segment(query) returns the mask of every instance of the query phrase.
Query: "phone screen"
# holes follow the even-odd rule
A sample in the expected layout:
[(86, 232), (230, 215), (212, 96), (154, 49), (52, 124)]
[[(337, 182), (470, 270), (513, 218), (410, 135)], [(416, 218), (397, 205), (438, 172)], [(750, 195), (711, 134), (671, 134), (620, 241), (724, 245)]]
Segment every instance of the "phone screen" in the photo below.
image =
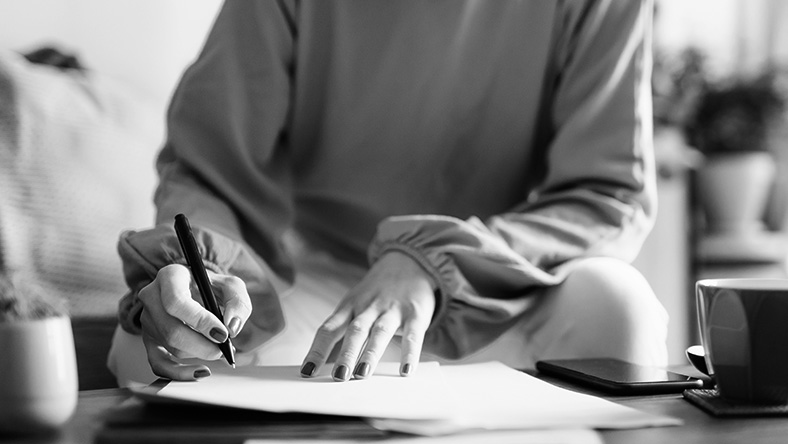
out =
[(658, 368), (638, 365), (619, 360), (604, 358), (596, 359), (582, 359), (548, 360), (537, 362), (536, 367), (540, 372), (560, 378), (602, 389), (609, 392), (624, 394), (678, 393), (688, 388), (703, 388), (703, 381), (699, 379)]

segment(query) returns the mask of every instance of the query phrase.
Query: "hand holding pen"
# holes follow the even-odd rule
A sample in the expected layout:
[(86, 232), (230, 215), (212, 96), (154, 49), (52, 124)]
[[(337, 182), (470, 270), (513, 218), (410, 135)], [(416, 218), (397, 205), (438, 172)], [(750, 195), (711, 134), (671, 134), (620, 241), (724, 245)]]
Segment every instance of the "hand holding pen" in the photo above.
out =
[(179, 361), (188, 358), (198, 358), (204, 360), (233, 359), (231, 354), (224, 355), (220, 348), (221, 344), (231, 345), (229, 340), (236, 337), (251, 314), (251, 303), (245, 284), (238, 277), (208, 272), (210, 276), (208, 286), (214, 295), (217, 308), (223, 309), (222, 319), (211, 312), (209, 301), (201, 305), (202, 296), (194, 284), (199, 281), (192, 276), (194, 268), (173, 264), (160, 269), (154, 281), (141, 290), (138, 296), (143, 305), (141, 320), (143, 339), (151, 368), (157, 376), (177, 380), (195, 380), (210, 376), (210, 369), (201, 363)]

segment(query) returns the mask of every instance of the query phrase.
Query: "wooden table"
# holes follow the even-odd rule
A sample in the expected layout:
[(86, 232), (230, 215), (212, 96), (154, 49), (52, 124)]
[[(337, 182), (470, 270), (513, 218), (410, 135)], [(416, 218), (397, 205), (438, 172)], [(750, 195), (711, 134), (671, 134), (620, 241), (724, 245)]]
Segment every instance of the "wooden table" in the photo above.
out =
[[(665, 427), (616, 431), (602, 431), (602, 436), (605, 442), (610, 444), (621, 443), (651, 444), (708, 443), (745, 443), (750, 444), (788, 442), (788, 417), (778, 418), (717, 419), (707, 414), (685, 400), (679, 395), (663, 395), (646, 397), (614, 397), (607, 399), (648, 412), (682, 418), (686, 423), (679, 427)], [(121, 389), (80, 391), (79, 403), (75, 415), (65, 428), (58, 434), (50, 436), (23, 438), (10, 438), (0, 436), (0, 441), (15, 444), (84, 444), (93, 442), (103, 427), (106, 419), (114, 408), (130, 397), (129, 391)], [(212, 441), (226, 443), (239, 443), (244, 440), (237, 435)], [(168, 442), (179, 442), (178, 439), (168, 439)], [(179, 441), (188, 442), (187, 438)]]

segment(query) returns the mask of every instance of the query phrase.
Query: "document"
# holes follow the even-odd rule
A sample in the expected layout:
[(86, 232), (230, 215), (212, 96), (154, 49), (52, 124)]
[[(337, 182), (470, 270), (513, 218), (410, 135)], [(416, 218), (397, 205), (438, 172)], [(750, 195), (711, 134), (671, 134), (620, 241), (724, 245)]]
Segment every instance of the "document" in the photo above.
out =
[(366, 379), (337, 383), (329, 375), (332, 366), (325, 366), (316, 378), (302, 378), (296, 366), (246, 367), (216, 371), (211, 377), (195, 382), (171, 382), (161, 389), (151, 387), (133, 390), (144, 399), (159, 401), (181, 401), (272, 412), (293, 412), (362, 417), (379, 430), (395, 431), (427, 436), (478, 433), (490, 431), (633, 428), (682, 424), (680, 420), (646, 413), (596, 397), (563, 389), (497, 362), (441, 366), (435, 362), (421, 363), (416, 373), (408, 377), (399, 377), (398, 363), (388, 362), (379, 365), (374, 375)]
[(155, 401), (182, 401), (279, 413), (292, 412), (364, 417), (393, 418), (407, 420), (447, 419), (453, 417), (454, 398), (446, 383), (438, 363), (432, 362), (420, 363), (416, 373), (408, 377), (399, 377), (399, 364), (392, 362), (379, 363), (374, 375), (366, 379), (335, 382), (330, 375), (331, 365), (324, 366), (314, 378), (302, 378), (298, 366), (270, 366), (215, 369), (210, 377), (194, 382), (170, 382), (160, 390), (150, 387), (132, 390), (145, 399)]
[(432, 436), (480, 430), (551, 429), (566, 428), (594, 428), (619, 429), (679, 425), (683, 422), (678, 419), (650, 414), (597, 397), (579, 393), (558, 387), (527, 374), (510, 368), (498, 362), (441, 367), (447, 383), (456, 398), (456, 407), (453, 411), (454, 416), (447, 420), (405, 421), (393, 419), (375, 419), (370, 422), (375, 428)]

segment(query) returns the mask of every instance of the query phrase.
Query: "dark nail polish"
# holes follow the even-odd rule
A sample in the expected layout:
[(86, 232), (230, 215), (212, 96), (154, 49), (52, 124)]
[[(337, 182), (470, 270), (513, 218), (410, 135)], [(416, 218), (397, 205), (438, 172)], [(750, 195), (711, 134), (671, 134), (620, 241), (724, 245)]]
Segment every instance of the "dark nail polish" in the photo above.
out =
[(221, 343), (222, 343), (227, 339), (225, 334), (222, 330), (217, 327), (215, 327), (211, 329), (209, 333), (212, 338)]
[(361, 378), (365, 378), (368, 374), (370, 369), (370, 364), (366, 362), (360, 362), (356, 367), (354, 371), (354, 376)]
[(346, 381), (348, 378), (348, 367), (344, 365), (340, 365), (334, 370), (333, 377), (336, 381)]
[(228, 328), (231, 333), (231, 336), (235, 337), (239, 333), (240, 327), (240, 319), (237, 317), (233, 317), (230, 321), (228, 325)]
[(409, 375), (411, 370), (411, 364), (407, 363), (401, 367), (401, 375), (404, 376)]
[(316, 366), (313, 362), (306, 362), (302, 367), (300, 371), (302, 376), (313, 376)]
[(194, 378), (197, 379), (201, 379), (207, 377), (211, 375), (211, 373), (209, 369), (199, 369), (194, 372)]

